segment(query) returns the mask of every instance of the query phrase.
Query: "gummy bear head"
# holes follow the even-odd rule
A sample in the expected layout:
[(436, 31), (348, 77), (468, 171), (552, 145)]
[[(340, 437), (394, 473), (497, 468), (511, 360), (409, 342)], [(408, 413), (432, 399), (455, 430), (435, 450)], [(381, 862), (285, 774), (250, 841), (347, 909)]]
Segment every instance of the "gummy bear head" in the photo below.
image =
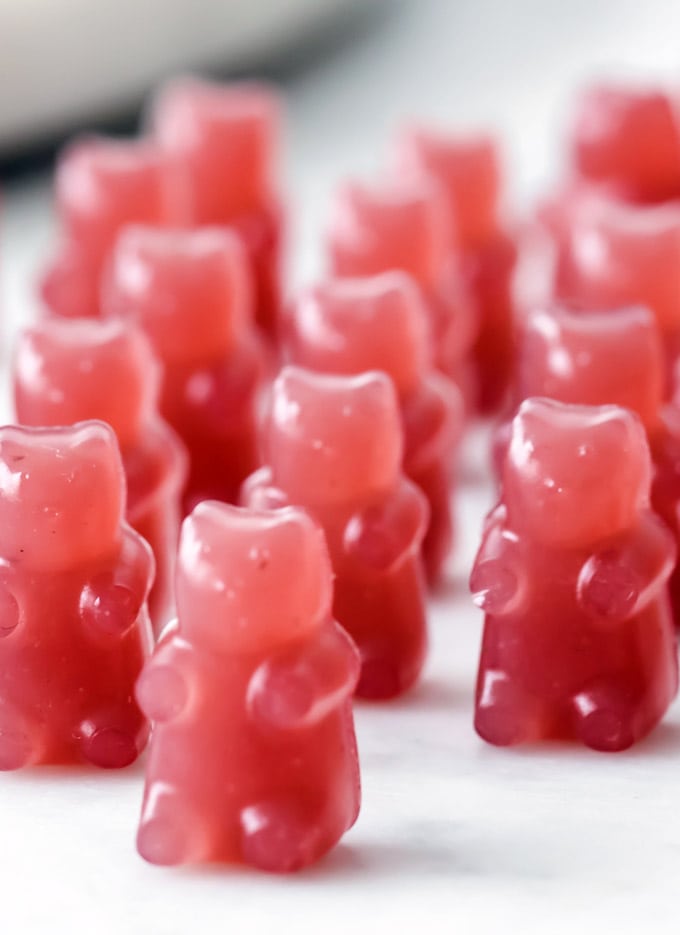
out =
[(323, 532), (303, 510), (293, 508), (271, 511), (261, 511), (239, 508), (214, 501), (202, 501), (183, 523), (177, 575), (177, 602), (181, 631), (185, 638), (202, 646), (237, 652), (265, 652), (304, 636), (320, 626), (330, 613), (332, 589), (332, 570)]
[(282, 105), (278, 93), (270, 86), (252, 82), (217, 84), (192, 78), (182, 78), (169, 83), (162, 89), (153, 106), (151, 118), (154, 135), (164, 149), (178, 158), (192, 177), (195, 222), (199, 224), (223, 223), (240, 215), (268, 208), (277, 191), (276, 174)]
[(372, 187), (355, 183), (344, 185), (337, 194), (331, 216), (328, 245), (332, 272), (339, 277), (369, 276), (396, 269), (409, 273), (425, 289), (435, 286), (451, 254), (451, 233), (447, 212), (438, 187), (434, 181), (420, 177)]
[(7, 426), (0, 428), (0, 555), (2, 559), (43, 571), (60, 571), (110, 555), (118, 542), (125, 505), (125, 485), (123, 468), (116, 438), (111, 428), (102, 422), (88, 421), (71, 427), (47, 429)]
[(252, 313), (251, 281), (247, 258), (239, 238), (226, 228), (208, 227), (184, 231), (137, 226), (125, 228), (117, 240), (104, 286), (103, 309), (106, 315), (130, 319), (139, 324), (146, 333), (160, 359), (167, 364), (190, 364), (209, 363), (220, 359), (237, 345), (248, 326)]
[(531, 398), (523, 402), (512, 424), (512, 434), (503, 472), (503, 495), (510, 524), (517, 532), (554, 547), (573, 548), (584, 547), (630, 528), (634, 524), (640, 510), (648, 506), (651, 469), (649, 449), (642, 423), (633, 413), (617, 406), (589, 406), (567, 405), (549, 399)]
[(355, 376), (339, 376), (314, 373), (295, 367), (286, 367), (274, 383), (270, 405), (269, 423), (265, 435), (265, 457), (272, 470), (274, 485), (284, 490), (292, 502), (326, 504), (361, 501), (390, 490), (399, 477), (402, 454), (402, 432), (396, 394), (391, 380), (384, 373), (370, 372)]
[(590, 405), (615, 404), (636, 411), (648, 431), (657, 425), (663, 400), (665, 367), (660, 337), (651, 313), (645, 308), (627, 308), (607, 312), (579, 313), (562, 309), (539, 312), (530, 316), (525, 325), (518, 356), (517, 381), (520, 397), (545, 396), (567, 403)]
[(59, 157), (55, 177), (57, 211), (68, 236), (86, 250), (107, 251), (117, 231), (125, 224), (134, 222), (153, 224), (184, 223), (188, 212), (187, 192), (182, 175), (169, 157), (152, 141), (141, 139), (116, 139), (97, 136), (89, 136), (78, 140), (66, 147)]
[(498, 223), (497, 213), (501, 186), (501, 173), (497, 148), (494, 138), (485, 135), (453, 136), (418, 127), (412, 127), (405, 130), (398, 141), (395, 159), (397, 167), (401, 172), (420, 173), (437, 181), (447, 202), (451, 226), (458, 242), (463, 246), (474, 247), (496, 234)]
[(149, 343), (140, 330), (120, 320), (74, 319), (50, 318), (22, 332), (17, 344), (14, 361), (14, 391), (17, 418), (23, 425), (44, 426), (66, 425), (91, 419), (99, 419), (112, 426), (122, 447), (136, 443), (155, 408), (160, 372)]
[(327, 373), (350, 374), (379, 369), (391, 377), (400, 394), (406, 394), (415, 388), (425, 373), (430, 359), (430, 340), (427, 315), (419, 289), (407, 274), (395, 271), (372, 277), (330, 280), (303, 293), (297, 303), (290, 319), (289, 351), (292, 360), (301, 366)]

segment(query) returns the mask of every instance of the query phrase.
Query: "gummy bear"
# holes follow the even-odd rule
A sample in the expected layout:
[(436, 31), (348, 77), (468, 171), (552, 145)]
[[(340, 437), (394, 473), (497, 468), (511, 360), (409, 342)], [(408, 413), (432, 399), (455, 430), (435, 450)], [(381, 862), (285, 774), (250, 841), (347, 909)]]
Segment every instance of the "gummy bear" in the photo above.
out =
[(23, 332), (19, 339), (14, 361), (14, 392), (16, 416), (20, 423), (32, 426), (58, 426), (98, 418), (114, 428), (121, 451), (127, 483), (127, 520), (151, 546), (156, 560), (156, 577), (149, 598), (149, 609), (156, 633), (167, 622), (173, 602), (172, 588), (173, 564), (179, 534), (180, 500), (188, 469), (185, 449), (169, 426), (158, 416), (157, 407), (160, 373), (147, 339), (136, 327), (120, 321), (54, 318), (45, 320)]
[(550, 738), (575, 739), (594, 749), (604, 751), (624, 750), (649, 732), (661, 718), (677, 690), (677, 664), (674, 630), (666, 585), (676, 557), (672, 534), (649, 507), (650, 457), (642, 423), (632, 412), (615, 406), (589, 407), (535, 398), (523, 402), (514, 421), (504, 469), (502, 501), (488, 517), (471, 578), (471, 590), (486, 615), (476, 695), (475, 728), (490, 744), (507, 745)]
[(356, 184), (346, 185), (338, 192), (331, 220), (328, 245), (332, 274), (339, 277), (370, 276), (396, 269), (410, 274), (424, 293), (429, 313), (436, 367), (459, 382), (468, 402), (475, 393), (469, 367), (469, 354), (476, 336), (473, 312), (453, 247), (452, 234), (439, 187), (425, 178), (409, 178), (399, 183), (373, 187)]
[(172, 81), (161, 90), (152, 112), (153, 132), (160, 145), (184, 170), (190, 186), (192, 220), (197, 225), (228, 225), (237, 230), (242, 239), (252, 267), (256, 298), (256, 320), (272, 338), (276, 336), (281, 298), (281, 260), (284, 218), (276, 177), (281, 103), (273, 88), (253, 83), (215, 84), (191, 78)]
[(652, 88), (605, 85), (596, 85), (585, 89), (578, 100), (571, 133), (572, 164), (577, 176), (590, 183), (603, 187), (609, 195), (638, 203), (655, 203), (680, 198), (680, 128), (676, 103), (665, 92)]
[(167, 865), (211, 861), (243, 863), (274, 873), (299, 870), (324, 855), (356, 821), (360, 800), (359, 768), (350, 699), (359, 673), (358, 653), (346, 634), (331, 617), (332, 574), (322, 530), (302, 511), (291, 508), (274, 512), (249, 511), (209, 501), (200, 503), (183, 525), (177, 575), (178, 622), (164, 634), (137, 685), (138, 702), (154, 724), (147, 769), (146, 786), (137, 843), (140, 854), (151, 863)]
[(451, 548), (453, 531), (450, 500), (454, 458), (463, 427), (463, 403), (459, 390), (452, 381), (432, 369), (427, 317), (420, 292), (408, 274), (395, 271), (373, 277), (331, 280), (302, 294), (286, 324), (286, 346), (292, 363), (317, 371), (340, 374), (358, 374), (370, 370), (381, 370), (392, 378), (399, 399), (404, 435), (404, 472), (426, 495), (430, 510), (430, 521), (423, 545), (423, 555), (428, 579), (434, 585), (440, 578), (443, 564)]
[(103, 768), (118, 768), (131, 764), (145, 745), (149, 726), (133, 698), (133, 687), (152, 645), (146, 600), (153, 574), (153, 558), (147, 543), (123, 521), (126, 484), (114, 432), (102, 422), (84, 422), (68, 428), (40, 429), (5, 426), (0, 431), (0, 769), (9, 770), (35, 764), (71, 764), (85, 761)]
[(503, 402), (510, 381), (514, 352), (512, 278), (517, 252), (513, 237), (505, 228), (500, 213), (500, 198), (502, 186), (500, 162), (495, 141), (486, 136), (449, 137), (413, 127), (404, 133), (398, 143), (396, 157), (397, 167), (403, 174), (417, 173), (431, 178), (439, 185), (446, 206), (464, 281), (474, 307), (477, 320), (477, 338), (472, 350), (477, 374), (477, 405), (484, 414), (497, 410)]
[(61, 231), (62, 242), (55, 257), (46, 270), (41, 281), (41, 294), (48, 308), (53, 314), (69, 317), (95, 317), (99, 316), (101, 278), (116, 236), (125, 225), (136, 222), (154, 225), (176, 225), (185, 223), (188, 217), (187, 191), (182, 175), (167, 155), (148, 140), (121, 140), (94, 136), (79, 140), (67, 147), (58, 160), (55, 176), (56, 211)]
[(202, 499), (236, 501), (241, 483), (258, 466), (256, 410), (263, 365), (262, 349), (251, 321), (251, 293), (248, 264), (238, 238), (225, 228), (204, 228), (187, 231), (161, 230), (137, 226), (127, 228), (118, 239), (104, 290), (103, 309), (106, 316), (119, 316), (137, 322), (144, 330), (164, 368), (159, 410), (185, 443), (190, 456), (190, 469), (183, 510), (188, 513)]
[(427, 503), (420, 490), (401, 474), (403, 443), (396, 392), (388, 376), (374, 371), (357, 376), (324, 375), (286, 366), (273, 385), (269, 420), (263, 431), (265, 465), (244, 486), (243, 501), (251, 507), (275, 509), (289, 504), (303, 506), (321, 525), (327, 537), (335, 576), (334, 615), (357, 643), (363, 664), (356, 693), (367, 698), (386, 699), (404, 692), (416, 681), (424, 661), (427, 640), (423, 572), (419, 554), (427, 524)]

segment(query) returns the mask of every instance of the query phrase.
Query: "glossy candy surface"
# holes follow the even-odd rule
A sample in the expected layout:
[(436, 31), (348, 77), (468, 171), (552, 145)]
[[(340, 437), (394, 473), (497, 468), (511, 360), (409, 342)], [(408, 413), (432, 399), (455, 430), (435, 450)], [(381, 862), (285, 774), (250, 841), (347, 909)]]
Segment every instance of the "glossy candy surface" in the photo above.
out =
[(450, 502), (452, 491), (451, 478), (463, 425), (463, 403), (459, 390), (453, 382), (432, 370), (430, 341), (423, 299), (411, 278), (404, 273), (392, 272), (373, 277), (331, 280), (302, 294), (286, 322), (284, 343), (291, 361), (307, 369), (336, 374), (358, 374), (370, 370), (379, 370), (391, 377), (398, 395), (404, 433), (404, 472), (426, 495), (430, 510), (430, 520), (423, 546), (423, 555), (428, 578), (433, 584), (439, 579), (452, 543), (453, 527)]
[(411, 275), (422, 291), (428, 308), (436, 365), (443, 373), (457, 380), (468, 398), (472, 393), (467, 358), (476, 335), (474, 316), (453, 248), (452, 234), (448, 217), (437, 186), (424, 178), (410, 178), (399, 183), (373, 187), (357, 184), (345, 185), (337, 194), (331, 221), (328, 244), (331, 272), (338, 277), (370, 276), (398, 269)]
[(475, 728), (490, 744), (507, 745), (550, 738), (575, 739), (598, 751), (623, 750), (647, 734), (661, 718), (677, 690), (677, 660), (672, 618), (666, 585), (676, 559), (672, 535), (649, 507), (651, 463), (643, 426), (631, 412), (615, 406), (587, 407), (566, 405), (550, 400), (534, 398), (524, 401), (515, 419), (504, 467), (502, 501), (488, 517), (471, 578), (471, 591), (486, 615), (476, 695)]
[(114, 434), (106, 424), (86, 421), (68, 429), (34, 429), (9, 426), (0, 429), (0, 602), (2, 609), (0, 636), (0, 769), (10, 770), (33, 764), (68, 764), (86, 762), (105, 768), (125, 767), (136, 758), (147, 740), (148, 725), (133, 697), (133, 687), (152, 645), (146, 600), (154, 571), (150, 547), (122, 520), (125, 504), (123, 469)]
[(572, 162), (576, 174), (588, 182), (604, 187), (613, 196), (640, 203), (655, 203), (680, 197), (680, 126), (678, 122), (677, 103), (661, 90), (611, 85), (594, 85), (584, 91), (578, 100), (571, 133)]
[(264, 467), (250, 478), (243, 491), (244, 502), (256, 508), (274, 508), (289, 504), (305, 507), (326, 532), (335, 576), (334, 615), (355, 640), (361, 656), (362, 670), (357, 692), (366, 698), (388, 698), (404, 692), (415, 682), (422, 668), (426, 647), (425, 596), (420, 551), (427, 524), (427, 504), (421, 492), (401, 474), (403, 444), (397, 398), (392, 383), (385, 374), (374, 372), (352, 377), (323, 375), (287, 366), (273, 385), (270, 418), (264, 430)]
[(359, 772), (350, 699), (359, 673), (359, 659), (353, 643), (331, 617), (332, 586), (331, 567), (322, 532), (303, 511), (292, 509), (262, 513), (211, 502), (202, 502), (183, 525), (177, 575), (178, 622), (161, 639), (137, 686), (137, 698), (154, 726), (148, 763), (145, 795), (137, 841), (142, 857), (157, 864), (223, 861), (249, 864), (268, 871), (289, 872), (309, 864), (333, 847), (357, 817), (360, 798)]
[(182, 439), (190, 455), (190, 472), (184, 498), (184, 511), (189, 512), (200, 499), (236, 500), (241, 483), (257, 465), (256, 401), (262, 370), (262, 353), (251, 319), (251, 296), (249, 272), (242, 246), (234, 234), (222, 228), (205, 228), (184, 232), (132, 226), (118, 240), (104, 294), (104, 314), (132, 320), (144, 330), (163, 366), (160, 411)]
[(257, 322), (272, 336), (276, 334), (281, 296), (281, 257), (283, 242), (283, 215), (277, 178), (279, 129), (281, 104), (275, 91), (264, 85), (245, 83), (225, 86), (192, 79), (182, 79), (170, 83), (161, 90), (152, 111), (152, 129), (159, 144), (183, 170), (189, 182), (192, 222), (197, 225), (228, 225), (238, 231), (250, 260), (255, 288)]
[(111, 425), (116, 434), (121, 451), (127, 484), (127, 521), (151, 544), (156, 563), (156, 576), (149, 600), (149, 609), (156, 633), (167, 622), (173, 602), (172, 572), (179, 534), (180, 500), (187, 473), (187, 459), (183, 446), (173, 431), (158, 415), (157, 407), (160, 373), (149, 344), (141, 331), (122, 321), (54, 319), (45, 320), (23, 332), (18, 341), (14, 361), (14, 392), (16, 416), (20, 423), (31, 426), (60, 426), (91, 419), (99, 419)]
[(184, 224), (188, 218), (188, 205), (183, 178), (167, 155), (151, 142), (144, 140), (119, 140), (102, 137), (88, 137), (73, 143), (59, 157), (55, 177), (56, 213), (60, 228), (61, 242), (56, 255), (45, 272), (41, 285), (43, 299), (51, 313), (68, 317), (98, 317), (100, 309), (101, 280), (107, 260), (119, 231), (127, 224), (140, 223), (162, 226)]
[(398, 169), (405, 174), (421, 174), (435, 180), (444, 199), (463, 278), (477, 318), (477, 336), (472, 352), (477, 372), (478, 406), (482, 412), (497, 410), (503, 400), (509, 384), (514, 352), (512, 277), (517, 252), (513, 239), (505, 228), (500, 209), (502, 183), (500, 162), (495, 141), (487, 136), (454, 137), (416, 128), (404, 132), (398, 143), (396, 159)]

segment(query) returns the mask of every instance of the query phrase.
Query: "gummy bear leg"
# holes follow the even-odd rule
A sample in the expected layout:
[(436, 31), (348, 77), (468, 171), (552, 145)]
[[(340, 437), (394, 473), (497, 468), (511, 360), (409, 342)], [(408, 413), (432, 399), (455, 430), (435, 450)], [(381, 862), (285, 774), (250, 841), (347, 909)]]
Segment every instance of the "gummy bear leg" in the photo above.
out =
[(630, 695), (622, 685), (616, 681), (603, 680), (592, 684), (574, 696), (572, 703), (574, 719), (574, 728), (577, 736), (587, 747), (604, 752), (615, 752), (625, 750), (633, 744), (640, 734), (636, 724), (636, 706)]
[(543, 712), (539, 703), (512, 680), (506, 673), (493, 669), (487, 669), (480, 672), (478, 685), (474, 724), (476, 732), (489, 743), (500, 746), (508, 746), (535, 741), (545, 735)]
[(242, 851), (244, 861), (257, 868), (271, 873), (287, 873), (301, 869), (320, 856), (323, 849), (320, 845), (320, 821), (313, 820), (291, 801), (282, 800), (258, 803), (245, 808), (241, 811)]
[(124, 712), (119, 715), (105, 712), (86, 719), (80, 724), (77, 733), (80, 739), (80, 748), (82, 756), (89, 762), (98, 767), (108, 769), (124, 768), (134, 762), (145, 745), (148, 734), (148, 730), (138, 714)]
[(152, 786), (148, 793), (137, 836), (137, 849), (141, 856), (151, 864), (170, 866), (189, 863), (198, 863), (211, 857), (208, 851), (209, 839), (205, 822), (195, 809), (182, 800), (180, 795), (159, 784), (156, 788)]
[(39, 728), (27, 718), (8, 705), (3, 705), (0, 709), (0, 770), (6, 771), (18, 769), (35, 763), (39, 760), (41, 747)]

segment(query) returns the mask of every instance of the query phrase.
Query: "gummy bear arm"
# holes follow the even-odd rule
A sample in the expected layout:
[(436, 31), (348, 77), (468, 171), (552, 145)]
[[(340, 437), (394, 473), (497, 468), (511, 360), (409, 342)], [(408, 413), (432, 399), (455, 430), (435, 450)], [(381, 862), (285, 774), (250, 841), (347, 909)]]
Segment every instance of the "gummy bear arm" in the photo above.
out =
[(145, 666), (136, 684), (135, 693), (138, 704), (147, 718), (157, 722), (168, 722), (179, 716), (186, 707), (189, 694), (187, 681), (179, 665), (174, 645), (174, 641), (171, 636), (162, 646), (158, 646), (152, 658)]
[(527, 591), (527, 575), (524, 569), (518, 542), (515, 536), (504, 528), (504, 510), (498, 507), (487, 519), (482, 543), (475, 560), (470, 578), (470, 587), (474, 603), (486, 613), (495, 616), (503, 616), (516, 612), (523, 596)]
[(345, 553), (368, 567), (383, 571), (389, 571), (421, 545), (429, 519), (429, 506), (420, 489), (409, 480), (402, 478), (396, 490), (381, 503), (370, 505), (365, 509), (354, 514), (348, 521), (343, 534), (343, 542)]
[(120, 558), (114, 577), (114, 583), (126, 587), (139, 598), (140, 607), (146, 599), (154, 579), (156, 569), (154, 556), (148, 543), (134, 530), (128, 525), (124, 523), (123, 534), (123, 539)]
[[(423, 468), (433, 460), (443, 456), (450, 460), (455, 452), (462, 436), (465, 406), (462, 394), (458, 386), (449, 378), (434, 372), (423, 381), (419, 394), (405, 403), (405, 429), (406, 437), (405, 468), (409, 473)], [(409, 416), (409, 404), (412, 408)], [(427, 428), (423, 432), (423, 424)]]
[(255, 509), (277, 509), (287, 505), (287, 499), (285, 493), (274, 484), (270, 467), (264, 466), (253, 473), (244, 482), (241, 488), (239, 498), (240, 505)]
[(318, 723), (353, 693), (359, 676), (360, 666), (358, 651), (348, 634), (335, 622), (328, 622), (314, 638), (303, 646), (265, 661), (252, 675), (248, 691), (248, 708), (253, 718), (261, 724), (284, 730), (296, 730), (312, 726)]

